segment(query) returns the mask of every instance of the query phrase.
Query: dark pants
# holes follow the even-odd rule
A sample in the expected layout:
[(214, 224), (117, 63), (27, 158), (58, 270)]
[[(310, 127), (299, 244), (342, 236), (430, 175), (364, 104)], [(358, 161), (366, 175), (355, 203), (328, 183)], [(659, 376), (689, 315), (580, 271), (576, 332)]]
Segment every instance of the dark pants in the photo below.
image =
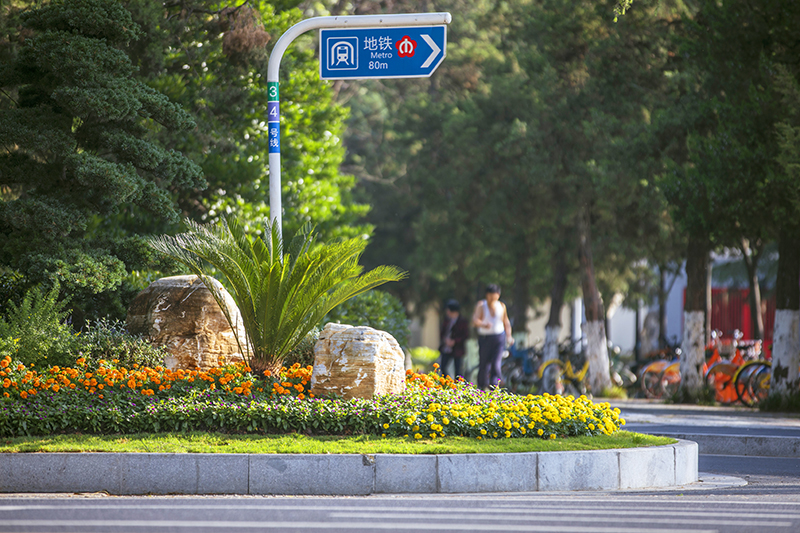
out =
[(479, 353), (478, 388), (486, 390), (489, 385), (497, 386), (501, 378), (501, 367), (502, 357), (505, 346), (506, 336), (505, 332), (493, 335), (479, 335), (478, 339), (479, 345)]
[[(462, 366), (463, 360), (463, 356), (456, 357), (451, 353), (446, 353), (442, 352), (441, 355), (441, 369), (442, 375), (451, 375), (454, 379), (459, 376), (463, 376), (463, 371)], [(453, 363), (454, 369), (454, 374), (451, 374), (447, 371), (449, 363), (452, 359)]]

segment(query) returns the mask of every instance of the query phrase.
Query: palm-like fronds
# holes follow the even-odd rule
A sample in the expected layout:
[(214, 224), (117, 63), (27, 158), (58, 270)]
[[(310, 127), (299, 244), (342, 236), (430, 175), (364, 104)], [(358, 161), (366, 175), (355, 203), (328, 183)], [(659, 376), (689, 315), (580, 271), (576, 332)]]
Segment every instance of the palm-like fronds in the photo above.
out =
[(389, 281), (397, 281), (405, 278), (405, 273), (395, 267), (382, 266), (364, 273), (358, 261), (366, 245), (364, 240), (356, 238), (314, 246), (314, 231), (308, 223), (292, 238), (286, 249), (277, 228), (269, 223), (265, 224), (266, 241), (260, 237), (248, 235), (236, 220), (223, 220), (219, 224), (203, 226), (187, 220), (188, 232), (173, 236), (160, 236), (149, 241), (153, 247), (185, 264), (194, 274), (198, 275), (214, 296), (235, 333), (237, 329), (221, 295), (220, 288), (207, 273), (209, 265), (214, 267), (239, 308), (248, 340), (236, 338), (244, 355), (255, 368), (274, 370), (279, 368), (284, 358), (323, 318), (330, 310), (351, 298)]

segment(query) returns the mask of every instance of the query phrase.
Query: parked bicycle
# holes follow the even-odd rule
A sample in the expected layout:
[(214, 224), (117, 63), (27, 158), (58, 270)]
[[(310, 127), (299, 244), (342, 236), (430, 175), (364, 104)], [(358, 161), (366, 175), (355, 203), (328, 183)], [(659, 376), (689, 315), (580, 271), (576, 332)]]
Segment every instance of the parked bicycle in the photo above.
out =
[[(643, 392), (647, 398), (658, 399), (670, 394), (669, 392), (674, 388), (675, 375), (675, 369), (680, 357), (681, 349), (677, 347), (667, 348), (647, 354), (646, 357), (653, 360), (642, 368), (640, 372), (639, 379), (640, 385)], [(679, 367), (678, 369), (678, 381), (679, 379)], [(668, 380), (667, 384), (663, 380)]]

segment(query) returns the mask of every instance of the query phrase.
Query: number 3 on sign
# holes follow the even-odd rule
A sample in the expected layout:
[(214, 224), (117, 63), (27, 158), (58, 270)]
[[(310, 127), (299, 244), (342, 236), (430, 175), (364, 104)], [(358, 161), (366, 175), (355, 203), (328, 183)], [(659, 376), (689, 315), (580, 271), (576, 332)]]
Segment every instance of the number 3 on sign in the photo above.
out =
[(277, 100), (278, 98), (278, 84), (273, 82), (268, 84), (268, 96), (270, 100)]

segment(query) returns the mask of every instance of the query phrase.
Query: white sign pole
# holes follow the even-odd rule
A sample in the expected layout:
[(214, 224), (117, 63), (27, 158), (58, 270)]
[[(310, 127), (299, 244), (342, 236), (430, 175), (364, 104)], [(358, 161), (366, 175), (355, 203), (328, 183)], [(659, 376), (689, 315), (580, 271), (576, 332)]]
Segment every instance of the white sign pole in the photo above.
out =
[(452, 20), (451, 14), (446, 12), (434, 13), (324, 17), (316, 17), (304, 20), (289, 28), (280, 38), (272, 50), (269, 61), (267, 75), (268, 91), (269, 159), (269, 172), (270, 214), (273, 224), (277, 224), (278, 232), (282, 234), (281, 178), (280, 159), (279, 67), (283, 54), (294, 39), (309, 30), (324, 28), (356, 28), (410, 26), (420, 26), (449, 24)]

